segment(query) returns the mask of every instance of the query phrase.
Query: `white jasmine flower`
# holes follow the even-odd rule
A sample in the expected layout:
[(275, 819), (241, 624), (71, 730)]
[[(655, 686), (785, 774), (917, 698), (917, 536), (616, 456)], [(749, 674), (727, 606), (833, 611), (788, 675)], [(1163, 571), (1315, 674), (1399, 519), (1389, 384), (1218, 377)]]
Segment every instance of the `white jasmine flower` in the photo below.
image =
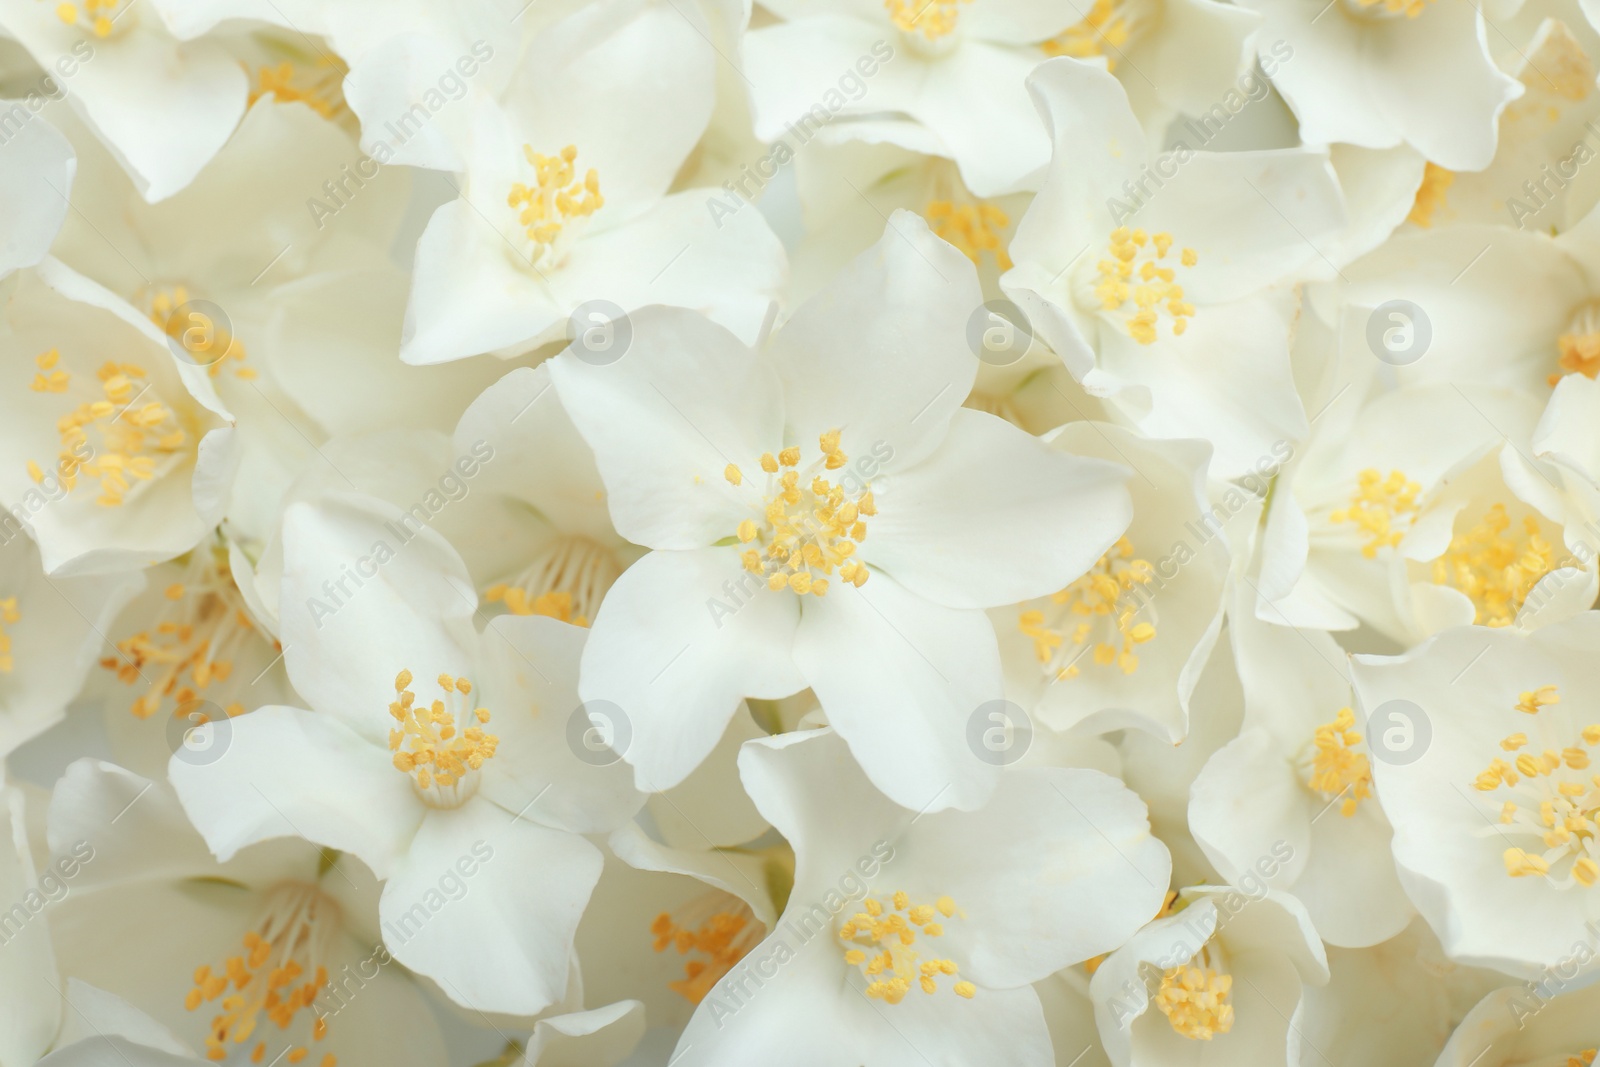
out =
[(569, 349), (551, 362), (551, 376), (572, 419), (594, 450), (618, 533), (653, 550), (617, 580), (595, 620), (580, 683), (585, 700), (608, 700), (630, 718), (634, 741), (625, 753), (643, 790), (675, 786), (709, 753), (742, 696), (777, 699), (810, 686), (875, 783), (903, 804), (971, 808), (992, 790), (995, 770), (968, 749), (965, 725), (982, 704), (1000, 698), (1000, 656), (984, 609), (1062, 588), (1092, 565), (1126, 526), (1130, 507), (1119, 467), (1054, 450), (995, 417), (961, 408), (979, 363), (963, 343), (966, 324), (981, 303), (969, 261), (902, 214), (887, 235), (752, 353), (725, 331), (688, 312), (655, 309), (633, 316), (633, 347), (620, 361), (597, 367)]

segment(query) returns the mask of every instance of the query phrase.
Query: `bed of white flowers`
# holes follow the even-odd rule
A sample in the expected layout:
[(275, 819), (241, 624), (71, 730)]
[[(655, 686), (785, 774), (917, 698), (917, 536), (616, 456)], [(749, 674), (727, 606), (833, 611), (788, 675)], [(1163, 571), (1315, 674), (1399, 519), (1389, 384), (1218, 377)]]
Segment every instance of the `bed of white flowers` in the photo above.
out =
[(0, 0), (0, 1067), (747, 1067), (1590, 1067), (1600, 1043), (1600, 163), (1600, 0)]

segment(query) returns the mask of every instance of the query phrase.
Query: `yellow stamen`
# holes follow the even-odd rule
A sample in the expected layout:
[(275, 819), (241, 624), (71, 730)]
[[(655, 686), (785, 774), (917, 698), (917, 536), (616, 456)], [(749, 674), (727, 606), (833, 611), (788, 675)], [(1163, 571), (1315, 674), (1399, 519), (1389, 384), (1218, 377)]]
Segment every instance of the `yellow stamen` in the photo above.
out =
[[(930, 995), (938, 991), (937, 979), (958, 975), (957, 965), (948, 958), (924, 958), (915, 950), (919, 938), (943, 937), (943, 925), (935, 921), (935, 910), (947, 918), (959, 915), (953, 900), (941, 896), (935, 905), (913, 905), (907, 892), (897, 891), (886, 901), (868, 896), (862, 901), (864, 910), (851, 916), (838, 930), (845, 961), (868, 978), (866, 996), (893, 1004), (900, 1003), (913, 986)], [(970, 1000), (976, 993), (976, 985), (960, 980), (951, 987), (957, 995)]]
[(1474, 603), (1476, 624), (1497, 627), (1510, 625), (1539, 579), (1557, 567), (1551, 543), (1543, 536), (1537, 519), (1532, 514), (1523, 518), (1523, 537), (1506, 536), (1513, 524), (1502, 504), (1493, 505), (1480, 522), (1454, 537), (1448, 549), (1433, 565), (1433, 582), (1458, 589)]
[(1369, 468), (1359, 472), (1349, 508), (1334, 510), (1327, 518), (1333, 524), (1352, 523), (1367, 540), (1360, 550), (1364, 558), (1374, 559), (1381, 548), (1398, 546), (1403, 539), (1405, 530), (1395, 528), (1396, 520), (1408, 516), (1413, 522), (1417, 511), (1416, 500), (1422, 491), (1419, 484), (1408, 480), (1402, 472), (1393, 469), (1386, 478), (1378, 470)]
[[(1195, 312), (1194, 305), (1185, 301), (1183, 288), (1176, 283), (1176, 272), (1167, 257), (1173, 246), (1172, 234), (1164, 232), (1149, 234), (1144, 230), (1119, 227), (1111, 235), (1109, 243), (1110, 256), (1097, 263), (1098, 280), (1093, 290), (1104, 311), (1115, 312), (1133, 309), (1124, 324), (1130, 336), (1140, 344), (1155, 343), (1160, 314), (1164, 310), (1172, 322), (1171, 331), (1174, 336), (1183, 334)], [(1194, 249), (1183, 249), (1178, 259), (1183, 267), (1192, 268), (1199, 261)]]
[(449, 700), (439, 699), (426, 707), (416, 705), (411, 672), (402, 670), (395, 682), (397, 699), (389, 705), (390, 715), (400, 724), (389, 732), (389, 744), (395, 768), (411, 776), (424, 799), (432, 806), (446, 808), (459, 806), (474, 792), (478, 780), (473, 773), (495, 754), (499, 739), (481, 729), (491, 718), (490, 712), (466, 699), (474, 688), (467, 679), (441, 674), (436, 682)]
[(1048, 619), (1044, 610), (1030, 609), (1019, 613), (1018, 629), (1032, 640), (1037, 661), (1054, 682), (1076, 677), (1082, 672), (1075, 662), (1081, 655), (1075, 651), (1094, 639), (1093, 662), (1102, 666), (1114, 665), (1129, 676), (1138, 669), (1139, 658), (1134, 649), (1156, 637), (1156, 627), (1151, 621), (1136, 621), (1147, 609), (1152, 610), (1149, 597), (1142, 589), (1153, 580), (1154, 569), (1148, 561), (1136, 557), (1132, 542), (1124, 536), (1084, 576), (1048, 598), (1058, 609)]
[[(590, 168), (580, 181), (576, 176), (575, 161), (578, 153), (575, 145), (567, 145), (555, 156), (545, 156), (524, 145), (524, 155), (534, 172), (534, 182), (531, 186), (518, 182), (513, 185), (507, 197), (508, 206), (518, 209), (518, 222), (533, 245), (533, 260), (535, 267), (558, 260), (564, 253), (581, 220), (591, 216), (604, 205), (597, 170)], [(560, 241), (566, 231), (567, 241)]]

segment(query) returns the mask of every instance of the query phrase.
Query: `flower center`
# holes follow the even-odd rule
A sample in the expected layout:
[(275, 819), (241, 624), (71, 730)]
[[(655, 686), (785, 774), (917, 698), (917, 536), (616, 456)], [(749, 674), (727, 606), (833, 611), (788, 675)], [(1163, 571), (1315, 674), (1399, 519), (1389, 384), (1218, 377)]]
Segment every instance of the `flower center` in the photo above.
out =
[(1397, 18), (1416, 19), (1436, 0), (1346, 0), (1349, 10), (1358, 15), (1381, 18)]
[(1591, 761), (1588, 749), (1600, 743), (1600, 723), (1577, 728), (1568, 714), (1549, 710), (1560, 702), (1557, 686), (1549, 685), (1521, 693), (1515, 710), (1534, 717), (1542, 749), (1535, 751), (1526, 732), (1514, 732), (1499, 743), (1503, 751), (1516, 754), (1511, 763), (1497, 756), (1475, 780), (1475, 789), (1501, 800), (1500, 826), (1483, 829), (1486, 835), (1534, 837), (1539, 847), (1532, 851), (1519, 847), (1505, 848), (1502, 857), (1509, 877), (1542, 877), (1557, 888), (1592, 887), (1600, 880), (1600, 850), (1596, 843), (1597, 821), (1600, 817), (1600, 775), (1584, 775)]
[(924, 42), (938, 42), (951, 36), (956, 30), (962, 4), (973, 0), (884, 0), (885, 6), (895, 27), (909, 37), (921, 37)]
[(261, 97), (271, 94), (279, 103), (300, 102), (306, 104), (324, 118), (330, 120), (348, 111), (342, 92), (342, 83), (349, 69), (336, 58), (328, 56), (320, 58), (309, 73), (299, 69), (291, 62), (286, 61), (274, 66), (258, 67), (258, 84), (249, 94), (248, 103), (252, 107)]
[(1048, 616), (1044, 610), (1032, 609), (1019, 613), (1019, 630), (1032, 640), (1036, 658), (1044, 672), (1056, 682), (1075, 677), (1081, 672), (1075, 663), (1083, 653), (1072, 652), (1094, 639), (1093, 660), (1104, 667), (1115, 663), (1124, 674), (1133, 675), (1140, 662), (1134, 648), (1155, 638), (1157, 629), (1150, 621), (1135, 622), (1136, 617), (1150, 605), (1149, 598), (1136, 590), (1152, 581), (1154, 569), (1148, 561), (1135, 557), (1131, 541), (1123, 536), (1086, 574), (1048, 598), (1053, 607)]
[(474, 707), (469, 698), (473, 687), (467, 679), (440, 674), (437, 681), (445, 696), (425, 708), (415, 706), (415, 695), (410, 689), (412, 673), (403, 669), (394, 681), (397, 698), (388, 708), (400, 726), (390, 730), (389, 742), (395, 768), (411, 776), (422, 799), (434, 808), (455, 808), (475, 794), (479, 779), (475, 773), (495, 752), (499, 739), (481, 729), (492, 717), (486, 708)]
[(1372, 774), (1369, 756), (1354, 750), (1363, 740), (1362, 734), (1355, 729), (1355, 718), (1351, 708), (1341, 708), (1334, 721), (1317, 726), (1312, 739), (1313, 751), (1301, 761), (1301, 769), (1309, 788), (1330, 802), (1342, 795), (1341, 816), (1348, 817), (1354, 814), (1361, 800), (1372, 796)]
[(1591, 1067), (1600, 1051), (1596, 1049), (1587, 1049), (1567, 1058), (1564, 1067)]
[(1416, 498), (1421, 492), (1421, 486), (1407, 479), (1402, 472), (1393, 469), (1386, 478), (1378, 471), (1370, 468), (1360, 472), (1348, 508), (1331, 511), (1327, 520), (1334, 525), (1351, 523), (1365, 540), (1360, 552), (1366, 559), (1374, 559), (1380, 548), (1397, 546), (1404, 537), (1404, 531), (1393, 529), (1396, 519), (1410, 515), (1413, 522), (1417, 511)]
[[(57, 421), (60, 446), (58, 468), (63, 485), (71, 491), (80, 473), (99, 480), (101, 493), (96, 502), (107, 507), (121, 505), (135, 482), (147, 482), (177, 463), (188, 437), (171, 409), (155, 397), (139, 403), (151, 390), (146, 370), (136, 364), (107, 362), (97, 371), (98, 398), (82, 402)], [(73, 387), (70, 373), (57, 367), (60, 350), (53, 348), (35, 357), (38, 368), (30, 387), (37, 392), (66, 393)], [(36, 484), (44, 481), (44, 472), (36, 461), (27, 462), (28, 473)], [(91, 430), (100, 443), (98, 449), (90, 437)]]
[(1581, 373), (1593, 380), (1600, 374), (1600, 301), (1589, 303), (1575, 315), (1568, 331), (1557, 338), (1559, 372), (1551, 374), (1547, 383), (1553, 387), (1566, 373)]
[(108, 38), (113, 31), (115, 22), (130, 10), (138, 0), (84, 0), (79, 2), (63, 1), (56, 4), (54, 11), (62, 24), (86, 26), (97, 38)]
[(504, 603), (509, 612), (519, 615), (544, 615), (587, 628), (606, 592), (620, 575), (623, 569), (614, 552), (590, 538), (574, 535), (550, 538), (538, 546), (528, 565), (511, 580), (493, 585), (484, 593), (487, 601)]
[(1503, 504), (1494, 504), (1479, 523), (1454, 536), (1447, 552), (1433, 563), (1433, 582), (1455, 588), (1471, 598), (1476, 610), (1474, 623), (1495, 627), (1510, 625), (1539, 579), (1556, 567), (1551, 542), (1542, 535), (1538, 520), (1531, 514), (1522, 518), (1523, 536), (1506, 536), (1513, 524)]
[[(190, 555), (183, 577), (165, 589), (165, 602), (152, 629), (143, 630), (116, 643), (121, 657), (102, 658), (100, 666), (116, 672), (119, 680), (130, 686), (141, 679), (150, 679), (147, 690), (132, 702), (131, 712), (141, 720), (152, 716), (170, 696), (180, 710), (214, 683), (226, 683), (232, 675), (234, 658), (242, 646), (251, 639), (268, 640), (256, 629), (234, 580), (223, 548), (215, 543), (197, 548)], [(229, 717), (245, 712), (242, 704), (235, 701), (224, 706)]]
[(14, 625), (20, 621), (20, 614), (16, 595), (0, 599), (0, 673), (9, 673), (13, 670), (14, 664), (12, 653), (12, 639), (5, 629), (5, 625)]
[(652, 923), (650, 931), (654, 938), (653, 947), (657, 954), (672, 946), (680, 955), (691, 957), (684, 963), (684, 978), (669, 982), (669, 988), (694, 1004), (699, 1004), (714, 985), (753, 948), (763, 935), (763, 928), (743, 901), (727, 893), (713, 891), (697, 898), (678, 914), (660, 913)]
[[(1182, 335), (1195, 312), (1194, 305), (1183, 301), (1184, 289), (1176, 283), (1174, 261), (1166, 260), (1175, 240), (1169, 232), (1149, 234), (1144, 230), (1119, 227), (1109, 237), (1110, 258), (1098, 260), (1093, 292), (1101, 310), (1108, 313), (1132, 312), (1122, 321), (1128, 333), (1139, 344), (1149, 345), (1156, 341), (1162, 310), (1170, 317), (1172, 335)], [(1185, 247), (1175, 259), (1185, 268), (1192, 268), (1198, 263), (1197, 252)]]
[[(867, 997), (898, 1005), (915, 982), (926, 995), (937, 992), (937, 978), (957, 976), (957, 966), (950, 958), (922, 958), (915, 948), (919, 938), (938, 938), (944, 933), (940, 919), (963, 918), (951, 897), (941, 896), (932, 904), (913, 905), (906, 891), (896, 891), (887, 904), (871, 896), (863, 900), (864, 911), (854, 914), (838, 931), (846, 962), (868, 978)], [(958, 995), (969, 1000), (976, 994), (976, 985), (962, 979), (949, 988)]]
[(1232, 983), (1231, 975), (1219, 972), (1219, 954), (1208, 944), (1187, 964), (1165, 969), (1154, 1001), (1177, 1034), (1192, 1040), (1210, 1040), (1218, 1034), (1227, 1034), (1233, 1026), (1234, 1010), (1229, 1002)]
[(1425, 172), (1407, 221), (1424, 228), (1431, 227), (1435, 213), (1447, 206), (1447, 194), (1455, 179), (1455, 173), (1428, 161), (1425, 166)]
[[(766, 452), (758, 462), (768, 478), (759, 522), (746, 518), (735, 531), (739, 543), (759, 545), (742, 553), (745, 570), (763, 577), (772, 591), (788, 588), (798, 595), (825, 596), (834, 567), (839, 567), (839, 579), (859, 587), (867, 581), (869, 571), (853, 556), (866, 534), (865, 518), (878, 513), (869, 485), (854, 493), (820, 475), (819, 470), (834, 471), (843, 468), (849, 460), (840, 447), (840, 430), (833, 430), (819, 435), (820, 457), (806, 469), (811, 481), (802, 486), (801, 450), (797, 445), (783, 449), (776, 457)], [(743, 484), (743, 474), (736, 465), (729, 464), (723, 475), (735, 487)]]
[(998, 207), (985, 201), (958, 202), (953, 200), (934, 199), (927, 204), (924, 215), (935, 234), (955, 247), (976, 265), (981, 265), (981, 257), (986, 251), (992, 255), (999, 269), (1008, 270), (1013, 265), (999, 232), (1011, 225), (1008, 214)]
[[(245, 1045), (257, 1030), (263, 1016), (284, 1032), (304, 1013), (315, 1014), (310, 1006), (328, 982), (325, 962), (341, 921), (338, 905), (314, 886), (287, 882), (268, 892), (264, 918), (243, 937), (243, 953), (228, 957), (218, 972), (203, 964), (193, 974), (194, 987), (186, 995), (185, 1006), (191, 1012), (220, 999), (220, 1012), (212, 1021), (205, 1043), (207, 1059), (218, 1061), (229, 1057), (229, 1045)], [(312, 1041), (323, 1041), (328, 1029), (326, 1019), (318, 1016), (311, 1024)], [(300, 1063), (310, 1052), (304, 1045), (291, 1046), (285, 1059), (290, 1063)], [(252, 1063), (263, 1063), (267, 1042), (259, 1041), (250, 1056)], [(326, 1054), (319, 1067), (336, 1067), (336, 1057)]]
[[(209, 375), (215, 378), (229, 360), (242, 363), (247, 355), (244, 346), (225, 324), (218, 322), (199, 306), (190, 306), (191, 297), (186, 285), (159, 286), (135, 297), (134, 302), (145, 307), (149, 319), (169, 337), (177, 341), (194, 363), (206, 367)], [(253, 367), (235, 367), (235, 375), (242, 379), (254, 379), (257, 375)]]
[(531, 261), (536, 268), (560, 265), (585, 224), (584, 221), (604, 205), (597, 170), (590, 168), (579, 182), (574, 167), (578, 149), (570, 144), (553, 156), (543, 156), (524, 144), (524, 154), (533, 171), (533, 185), (513, 184), (507, 198), (508, 206), (518, 210), (518, 222), (532, 246)]
[(1125, 0), (1095, 0), (1089, 13), (1079, 22), (1065, 30), (1054, 39), (1044, 42), (1043, 49), (1048, 56), (1067, 56), (1080, 59), (1105, 57), (1107, 71), (1114, 70), (1116, 63), (1114, 53), (1119, 54), (1148, 19), (1150, 13), (1136, 9), (1136, 5)]

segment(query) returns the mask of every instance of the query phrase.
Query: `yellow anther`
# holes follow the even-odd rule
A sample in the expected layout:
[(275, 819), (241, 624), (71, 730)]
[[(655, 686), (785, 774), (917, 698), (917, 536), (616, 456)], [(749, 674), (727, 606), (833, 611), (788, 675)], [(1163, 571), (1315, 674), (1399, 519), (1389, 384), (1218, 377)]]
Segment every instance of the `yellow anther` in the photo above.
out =
[(947, 36), (956, 30), (961, 4), (972, 0), (884, 0), (890, 19), (897, 29), (908, 34), (919, 34), (926, 40), (931, 42)]
[(598, 172), (590, 168), (580, 182), (576, 176), (575, 163), (578, 149), (570, 144), (554, 156), (545, 156), (524, 145), (524, 156), (534, 172), (534, 183), (530, 186), (519, 182), (513, 185), (507, 197), (507, 205), (518, 210), (518, 222), (533, 245), (532, 263), (537, 267), (560, 259), (582, 220), (592, 215), (605, 204), (600, 192)]
[(317, 70), (309, 73), (297, 70), (291, 62), (259, 67), (257, 85), (249, 95), (248, 104), (253, 106), (261, 97), (271, 95), (279, 103), (301, 102), (326, 119), (333, 119), (347, 110), (341, 86), (349, 70), (343, 62), (332, 56), (325, 56), (316, 63)]
[[(941, 937), (943, 929), (931, 920), (937, 906), (941, 912), (948, 901), (947, 917), (957, 911), (953, 901), (944, 896), (934, 905), (914, 905), (906, 891), (896, 891), (887, 903), (873, 896), (863, 899), (863, 909), (840, 926), (838, 934), (846, 963), (861, 970), (868, 981), (866, 996), (897, 1005), (914, 984), (928, 995), (937, 992), (937, 978), (958, 975), (958, 968), (954, 961), (942, 958), (922, 959), (916, 948), (919, 937)], [(958, 982), (951, 989), (969, 1000), (976, 990), (972, 983)]]
[(1209, 967), (1185, 965), (1164, 970), (1155, 999), (1157, 1007), (1166, 1016), (1175, 1033), (1192, 1040), (1212, 1040), (1216, 1035), (1229, 1033), (1233, 1025), (1234, 1013), (1230, 1000), (1232, 977)]
[(1425, 172), (1407, 220), (1420, 227), (1431, 228), (1436, 213), (1447, 206), (1447, 194), (1455, 179), (1455, 173), (1429, 161), (1425, 166)]
[(985, 201), (957, 203), (950, 200), (931, 200), (923, 213), (935, 234), (955, 247), (976, 265), (981, 264), (983, 253), (989, 253), (1000, 270), (1009, 270), (1013, 264), (1000, 233), (1010, 226), (1010, 219), (1005, 211)]
[(732, 485), (737, 486), (742, 483), (743, 477), (741, 472), (737, 465), (730, 463), (725, 467), (724, 474), (725, 479)]
[(464, 782), (494, 754), (499, 740), (474, 725), (461, 728), (467, 720), (480, 725), (490, 721), (489, 710), (473, 706), (464, 699), (472, 690), (471, 682), (441, 673), (436, 683), (451, 700), (450, 707), (441, 699), (424, 708), (416, 705), (414, 693), (408, 688), (413, 678), (409, 671), (402, 671), (395, 681), (399, 699), (390, 705), (390, 712), (400, 725), (388, 734), (394, 768), (411, 775), (428, 804), (440, 807), (453, 807), (465, 801)]
[[(1111, 234), (1109, 246), (1110, 258), (1100, 260), (1097, 265), (1098, 279), (1093, 289), (1102, 309), (1108, 312), (1131, 311), (1124, 323), (1129, 335), (1140, 344), (1153, 344), (1157, 338), (1157, 327), (1162, 309), (1172, 319), (1172, 334), (1181, 336), (1195, 312), (1194, 305), (1185, 301), (1183, 288), (1176, 283), (1176, 272), (1165, 264), (1174, 239), (1165, 231), (1151, 236), (1142, 231), (1131, 231), (1126, 227), (1120, 227)], [(1199, 261), (1193, 249), (1184, 249), (1179, 258), (1184, 267), (1192, 267)]]
[(1036, 661), (1054, 682), (1078, 676), (1082, 672), (1075, 663), (1083, 647), (1094, 637), (1093, 661), (1100, 666), (1116, 665), (1125, 675), (1136, 672), (1139, 662), (1135, 648), (1158, 636), (1154, 623), (1134, 620), (1149, 606), (1149, 598), (1141, 589), (1153, 579), (1154, 569), (1147, 561), (1136, 557), (1132, 543), (1124, 536), (1082, 577), (1049, 598), (1053, 607), (1048, 617), (1043, 609), (1026, 609), (1018, 615), (1019, 632), (1032, 639)]
[(698, 1005), (715, 984), (750, 951), (763, 935), (763, 928), (743, 902), (725, 893), (713, 891), (693, 900), (680, 914), (660, 913), (650, 925), (654, 951), (661, 952), (673, 947), (680, 955), (691, 957), (684, 964), (684, 978), (668, 982), (669, 989)]
[(1446, 552), (1433, 563), (1433, 582), (1458, 589), (1474, 603), (1476, 624), (1499, 628), (1511, 624), (1537, 581), (1557, 566), (1552, 546), (1542, 533), (1537, 519), (1530, 514), (1522, 520), (1522, 536), (1508, 535), (1513, 525), (1503, 505), (1494, 504), (1481, 521), (1454, 537)]
[(1408, 19), (1414, 19), (1420, 16), (1434, 0), (1354, 0), (1363, 9), (1371, 9), (1381, 5), (1382, 10), (1391, 15), (1402, 15)]
[(1396, 521), (1408, 515), (1413, 522), (1417, 510), (1416, 501), (1421, 492), (1421, 486), (1407, 479), (1401, 471), (1393, 470), (1386, 478), (1378, 470), (1369, 468), (1359, 473), (1349, 508), (1332, 511), (1327, 518), (1332, 524), (1352, 523), (1366, 540), (1360, 551), (1366, 559), (1375, 559), (1380, 548), (1397, 546), (1404, 537), (1405, 529), (1396, 529)]
[(1353, 710), (1347, 707), (1340, 710), (1333, 721), (1316, 727), (1313, 737), (1314, 750), (1307, 762), (1308, 787), (1330, 801), (1342, 796), (1341, 815), (1347, 817), (1354, 814), (1361, 800), (1372, 796), (1372, 774), (1369, 756), (1355, 751), (1354, 747), (1362, 742), (1362, 735), (1354, 729), (1355, 721)]

